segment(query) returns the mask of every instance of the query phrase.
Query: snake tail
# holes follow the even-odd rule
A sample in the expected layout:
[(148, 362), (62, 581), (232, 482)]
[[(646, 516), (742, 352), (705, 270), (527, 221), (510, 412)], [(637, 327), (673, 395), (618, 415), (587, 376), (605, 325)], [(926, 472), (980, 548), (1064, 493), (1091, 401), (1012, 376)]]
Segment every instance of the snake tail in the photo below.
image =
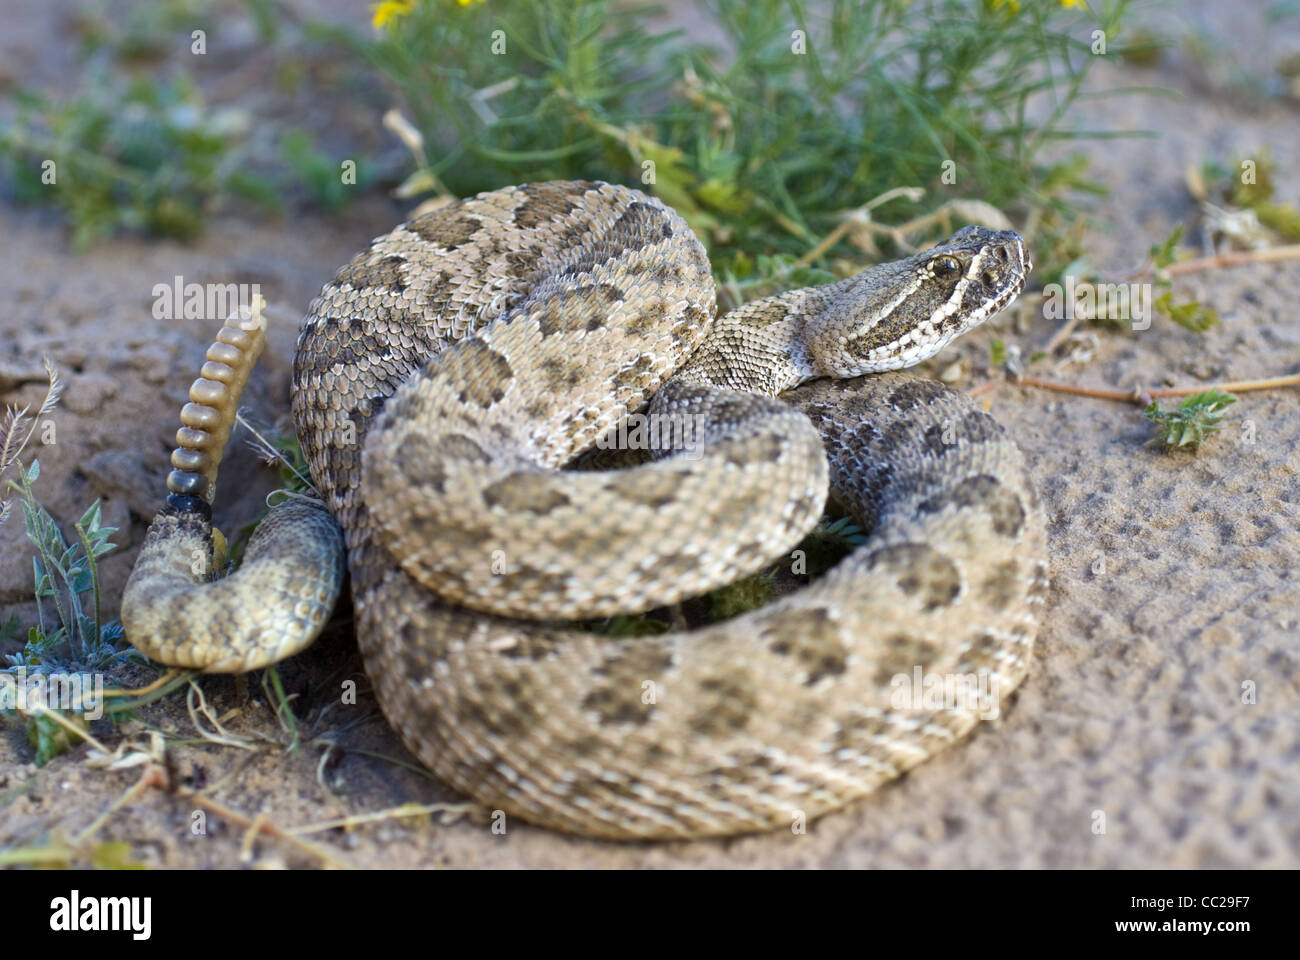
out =
[[(123, 596), (121, 619), (128, 638), (141, 651), (159, 662), (221, 673), (235, 673), (261, 668), (307, 647), (324, 627), (341, 587), (343, 576), (343, 542), (340, 528), (327, 511), (307, 501), (291, 500), (273, 507), (251, 538), (239, 570), (219, 578), (224, 542), (211, 520), (218, 465), (236, 418), (240, 395), (265, 344), (264, 301), (260, 298), (234, 312), (217, 334), (181, 414), (165, 506), (153, 520)], [(216, 647), (224, 652), (217, 660), (209, 652)]]
[(265, 302), (259, 295), (250, 306), (242, 306), (231, 314), (206, 352), (206, 360), (189, 391), (190, 402), (181, 409), (181, 425), (176, 434), (177, 447), (170, 456), (173, 469), (168, 478), (168, 489), (175, 495), (203, 498), (209, 505), (213, 502), (218, 469), (224, 449), (236, 419), (239, 397), (266, 343), (266, 321), (262, 312)]

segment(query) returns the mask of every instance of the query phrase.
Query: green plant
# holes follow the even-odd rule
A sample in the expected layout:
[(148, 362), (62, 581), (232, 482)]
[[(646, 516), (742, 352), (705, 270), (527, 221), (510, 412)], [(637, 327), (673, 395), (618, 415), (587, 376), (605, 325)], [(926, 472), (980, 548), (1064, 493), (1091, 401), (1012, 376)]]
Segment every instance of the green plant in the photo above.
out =
[(1152, 245), (1150, 252), (1151, 263), (1157, 270), (1156, 285), (1166, 289), (1164, 293), (1153, 302), (1154, 310), (1191, 332), (1203, 333), (1217, 325), (1220, 319), (1216, 311), (1195, 301), (1178, 304), (1173, 303), (1172, 284), (1169, 277), (1159, 272), (1176, 262), (1179, 243), (1182, 239), (1183, 229), (1179, 224), (1162, 243)]
[(1185, 397), (1175, 410), (1163, 411), (1155, 400), (1145, 409), (1145, 416), (1157, 425), (1157, 435), (1148, 443), (1155, 444), (1163, 443), (1167, 447), (1189, 448), (1195, 449), (1212, 433), (1221, 428), (1222, 409), (1235, 401), (1236, 397), (1217, 388)]
[(1156, 311), (1189, 331), (1202, 334), (1219, 323), (1219, 317), (1216, 311), (1196, 301), (1190, 301), (1180, 304), (1173, 303), (1172, 292), (1166, 292), (1156, 299), (1153, 305)]
[(1276, 164), (1267, 150), (1257, 157), (1240, 159), (1230, 170), (1214, 164), (1205, 164), (1201, 174), (1215, 198), (1234, 207), (1253, 211), (1262, 225), (1276, 232), (1283, 241), (1290, 242), (1300, 241), (1300, 210), (1296, 206), (1274, 202), (1274, 197), (1277, 174)]
[[(142, 658), (132, 650), (117, 648), (124, 635), (120, 622), (103, 620), (97, 560), (115, 548), (108, 538), (117, 529), (103, 525), (98, 499), (73, 525), (74, 534), (71, 543), (36, 496), (33, 487), (40, 475), (39, 459), (25, 466), (20, 457), (42, 418), (55, 409), (64, 384), (48, 358), (44, 363), (48, 379), (47, 393), (35, 416), (29, 416), (30, 408), (9, 406), (0, 427), (0, 476), (11, 469), (17, 476), (6, 481), (6, 492), (15, 495), (24, 516), (27, 537), (34, 547), (33, 572), (39, 624), (30, 628), (22, 650), (4, 657), (7, 666), (0, 670), (0, 714), (23, 713), (38, 765), (73, 746), (72, 731), (87, 729), (86, 719), (76, 711), (86, 706), (86, 700), (72, 704), (72, 714), (65, 717), (48, 708), (24, 711), (18, 703), (8, 701), (8, 692), (41, 683), (61, 673), (103, 669), (122, 657)], [(0, 628), (0, 641), (11, 641), (19, 635), (19, 619), (12, 615)], [(0, 500), (0, 525), (12, 513), (13, 499)], [(54, 619), (47, 619), (46, 601), (54, 606)]]
[[(33, 560), (34, 596), (37, 602), (39, 625), (31, 627), (23, 651), (5, 656), (10, 667), (46, 667), (74, 662), (89, 668), (100, 667), (128, 652), (116, 649), (124, 634), (118, 621), (103, 621), (97, 560), (115, 548), (108, 538), (117, 528), (103, 526), (98, 499), (73, 525), (74, 537), (70, 543), (48, 511), (37, 501), (33, 487), (40, 474), (39, 459), (23, 466), (21, 453), (33, 436), (40, 418), (53, 411), (64, 386), (54, 366), (46, 359), (48, 390), (36, 416), (29, 416), (29, 408), (8, 407), (0, 432), (0, 474), (12, 468), (18, 477), (7, 480), (7, 491), (16, 495), (24, 517), (27, 536), (36, 550)], [(5, 522), (12, 510), (13, 500), (0, 501), (0, 523)], [(17, 618), (10, 618), (0, 634), (14, 635), (17, 631)], [(56, 619), (47, 621), (46, 600), (53, 604)]]
[(995, 370), (1002, 368), (1006, 361), (1007, 354), (1005, 342), (1000, 339), (994, 339), (990, 345), (990, 367)]
[(801, 551), (805, 559), (804, 568), (799, 573), (804, 580), (815, 579), (834, 566), (854, 549), (867, 541), (866, 532), (849, 517), (845, 516), (834, 520), (823, 519), (804, 539), (796, 550)]
[[(1057, 0), (963, 2), (959, 0), (834, 0), (815, 11), (801, 0), (710, 0), (693, 8), (702, 32), (723, 36), (727, 51), (719, 55), (675, 33), (648, 27), (647, 11), (607, 0), (458, 4), (445, 0), (404, 0), (383, 5), (375, 39), (337, 31), (333, 36), (363, 56), (392, 83), (420, 135), (412, 144), (419, 168), (407, 184), (463, 195), (513, 182), (574, 177), (644, 184), (682, 213), (708, 243), (718, 264), (743, 250), (801, 255), (871, 200), (900, 185), (920, 187), (919, 210), (894, 199), (888, 215), (899, 220), (939, 209), (955, 198), (974, 197), (1034, 221), (1040, 248), (1035, 259), (1057, 263), (1075, 213), (1068, 194), (1085, 185), (1077, 162), (1044, 163), (1042, 147), (1075, 135), (1063, 121), (1094, 61), (1080, 26), (1098, 27), (1113, 41), (1129, 3), (1107, 2), (1096, 19)], [(849, 231), (828, 253), (875, 253), (865, 232)], [(1031, 120), (1028, 101), (1039, 95), (1047, 114)]]
[(71, 14), (72, 24), (79, 34), (84, 52), (91, 56), (103, 52), (126, 65), (154, 64), (163, 60), (180, 45), (189, 46), (193, 30), (202, 30), (206, 34), (212, 33), (217, 24), (213, 0), (156, 0), (147, 4), (131, 4), (113, 14), (102, 4), (84, 4)]
[(243, 143), (245, 120), (237, 110), (207, 110), (193, 83), (183, 78), (160, 83), (144, 78), (124, 82), (101, 70), (91, 71), (81, 92), (61, 102), (27, 90), (16, 94), (16, 118), (0, 134), (0, 154), (13, 198), (26, 202), (51, 202), (65, 211), (72, 223), (74, 244), (80, 248), (121, 228), (189, 239), (200, 231), (204, 217), (226, 196), (239, 195), (273, 209), (278, 202), (270, 180), (249, 171)]
[(715, 589), (709, 595), (709, 616), (711, 620), (718, 621), (725, 620), (750, 610), (766, 605), (774, 596), (774, 578), (770, 571), (753, 575)]
[(1183, 225), (1177, 225), (1163, 241), (1150, 245), (1147, 262), (1129, 277), (1117, 284), (1112, 284), (1099, 275), (1085, 256), (1081, 256), (1066, 266), (1061, 274), (1073, 277), (1078, 291), (1091, 290), (1095, 296), (1088, 306), (1088, 319), (1098, 326), (1114, 329), (1125, 329), (1134, 318), (1135, 298), (1132, 281), (1153, 274), (1153, 287), (1164, 291), (1149, 304), (1152, 311), (1194, 333), (1204, 333), (1219, 323), (1220, 318), (1215, 310), (1197, 301), (1174, 302), (1172, 279), (1166, 269), (1178, 261), (1183, 232)]
[[(279, 142), (281, 155), (289, 170), (293, 171), (298, 182), (306, 188), (318, 207), (327, 211), (336, 211), (345, 206), (351, 198), (354, 185), (344, 181), (339, 164), (318, 149), (311, 134), (302, 130), (293, 130), (284, 134)], [(367, 166), (361, 166), (355, 172), (355, 186), (363, 187), (368, 184)]]

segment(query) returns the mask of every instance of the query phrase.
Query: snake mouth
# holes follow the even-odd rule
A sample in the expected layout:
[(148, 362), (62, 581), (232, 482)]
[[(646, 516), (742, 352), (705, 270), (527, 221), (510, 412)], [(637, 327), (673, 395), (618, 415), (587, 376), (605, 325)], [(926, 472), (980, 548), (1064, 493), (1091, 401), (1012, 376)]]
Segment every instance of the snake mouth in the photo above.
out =
[(1005, 291), (994, 300), (993, 307), (989, 315), (994, 315), (1007, 307), (1022, 293), (1026, 286), (1030, 265), (1026, 257), (1024, 261), (1024, 269), (1019, 272)]
[(982, 254), (993, 258), (1003, 264), (1010, 274), (1009, 282), (994, 296), (972, 314), (976, 319), (964, 328), (969, 330), (1006, 309), (1025, 289), (1029, 275), (1033, 268), (1032, 259), (1022, 237), (1014, 231), (1007, 230), (992, 234), (990, 240)]

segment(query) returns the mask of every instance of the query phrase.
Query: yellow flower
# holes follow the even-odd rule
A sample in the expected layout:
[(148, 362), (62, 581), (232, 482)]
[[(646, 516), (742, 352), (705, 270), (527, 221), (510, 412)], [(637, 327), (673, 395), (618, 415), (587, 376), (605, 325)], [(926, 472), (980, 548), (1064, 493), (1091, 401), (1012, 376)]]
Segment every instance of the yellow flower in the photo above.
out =
[(372, 26), (377, 29), (381, 28), (394, 19), (408, 15), (412, 12), (415, 0), (385, 0), (372, 6)]
[[(377, 29), (384, 27), (388, 23), (412, 13), (417, 0), (385, 0), (372, 6), (372, 25)], [(483, 2), (483, 0), (456, 0), (457, 4), (462, 8), (476, 2)]]
[(1087, 0), (1061, 0), (1061, 7), (1067, 9), (1088, 9)]

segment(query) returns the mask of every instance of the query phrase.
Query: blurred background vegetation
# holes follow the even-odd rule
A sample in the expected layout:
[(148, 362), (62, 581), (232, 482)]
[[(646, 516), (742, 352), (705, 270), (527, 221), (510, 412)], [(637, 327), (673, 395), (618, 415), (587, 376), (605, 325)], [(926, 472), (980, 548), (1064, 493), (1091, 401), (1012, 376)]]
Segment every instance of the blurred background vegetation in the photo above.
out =
[(1099, 31), (1116, 54), (1127, 0), (1108, 0), (1089, 10), (1081, 0), (835, 0), (817, 5), (796, 0), (711, 0), (695, 5), (690, 30), (652, 29), (653, 9), (611, 2), (502, 4), (398, 1), (380, 6), (378, 37), (335, 36), (388, 79), (423, 140), (419, 171), (409, 186), (461, 195), (523, 180), (592, 177), (646, 185), (684, 215), (708, 245), (719, 269), (746, 274), (752, 253), (786, 254), (803, 264), (809, 252), (877, 257), (877, 242), (915, 241), (918, 236), (873, 229), (876, 219), (895, 225), (916, 221), (916, 234), (930, 240), (951, 227), (951, 217), (997, 219), (987, 208), (952, 201), (980, 201), (1036, 235), (1042, 255), (1062, 263), (1064, 237), (1075, 217), (1072, 192), (1092, 189), (1078, 161), (1047, 162), (1043, 147), (1081, 134), (1067, 126), (1067, 114), (1094, 62), (1092, 30)]
[[(1127, 0), (714, 0), (669, 9), (611, 0), (396, 0), (370, 5), (365, 26), (305, 20), (277, 0), (165, 0), (126, 9), (89, 5), (78, 24), (83, 63), (81, 87), (63, 98), (19, 87), (0, 135), (5, 189), (12, 200), (54, 203), (65, 211), (79, 248), (123, 228), (185, 238), (197, 235), (206, 216), (234, 202), (246, 216), (305, 205), (334, 210), (365, 186), (398, 187), (399, 197), (464, 195), (513, 183), (554, 178), (604, 178), (649, 189), (682, 212), (705, 240), (729, 289), (796, 272), (850, 269), (841, 259), (873, 259), (934, 238), (957, 222), (1004, 217), (1029, 234), (1047, 271), (1073, 259), (1081, 191), (1095, 190), (1077, 159), (1046, 159), (1045, 147), (1072, 138), (1110, 134), (1074, 130), (1068, 119), (1104, 34), (1108, 56), (1123, 54)], [(267, 125), (232, 103), (210, 106), (186, 63), (196, 29), (214, 44), (234, 18), (256, 32), (256, 43), (280, 52), (274, 82), (288, 95), (365, 100), (377, 130), (385, 108), (407, 150), (358, 158), (356, 184), (342, 181), (339, 161), (314, 133), (291, 122)], [(334, 82), (312, 92), (313, 77), (294, 58), (335, 64)], [(44, 160), (55, 161), (60, 189), (42, 182)], [(1143, 55), (1150, 41), (1138, 36), (1133, 56)]]

